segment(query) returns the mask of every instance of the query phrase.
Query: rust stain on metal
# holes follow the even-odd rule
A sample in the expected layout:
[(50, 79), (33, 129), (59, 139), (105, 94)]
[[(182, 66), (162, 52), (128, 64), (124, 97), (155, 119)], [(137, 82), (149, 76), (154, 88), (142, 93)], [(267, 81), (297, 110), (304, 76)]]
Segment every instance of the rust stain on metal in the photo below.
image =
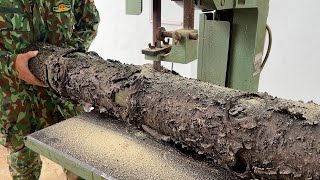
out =
[[(157, 31), (160, 26), (161, 28), (161, 0), (153, 0), (153, 42), (157, 42), (155, 44), (156, 47), (161, 48), (161, 41), (157, 40)], [(161, 61), (154, 61), (153, 64), (153, 68), (157, 70), (157, 71), (161, 71)]]
[(193, 0), (184, 0), (184, 16), (183, 27), (186, 29), (194, 29), (194, 5)]

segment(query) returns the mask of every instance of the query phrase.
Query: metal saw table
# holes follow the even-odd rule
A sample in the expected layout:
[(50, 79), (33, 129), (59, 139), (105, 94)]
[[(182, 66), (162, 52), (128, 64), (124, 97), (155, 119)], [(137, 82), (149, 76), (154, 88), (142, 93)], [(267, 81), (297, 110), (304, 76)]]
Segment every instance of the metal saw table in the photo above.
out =
[(69, 119), (39, 131), (30, 135), (26, 138), (26, 146), (71, 171), (86, 179), (131, 179), (129, 180), (139, 179), (211, 179), (225, 173), (223, 169), (219, 170), (212, 168), (207, 164), (203, 162), (199, 162), (185, 155), (180, 153), (174, 148), (162, 142), (157, 141), (142, 131), (129, 127), (122, 122), (96, 114), (90, 113), (81, 116)]

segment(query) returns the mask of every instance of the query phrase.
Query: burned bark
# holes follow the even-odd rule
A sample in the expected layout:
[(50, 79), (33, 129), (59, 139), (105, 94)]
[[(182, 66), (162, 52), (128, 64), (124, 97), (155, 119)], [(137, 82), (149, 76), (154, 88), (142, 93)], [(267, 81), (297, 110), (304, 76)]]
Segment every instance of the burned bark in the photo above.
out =
[(144, 129), (159, 138), (181, 144), (204, 155), (216, 163), (237, 173), (243, 178), (292, 179), (320, 179), (320, 130), (319, 126), (320, 112), (320, 107), (312, 102), (308, 103), (297, 102), (276, 98), (268, 95), (242, 92), (182, 77), (165, 70), (161, 72), (154, 71), (149, 65), (142, 66), (126, 65), (116, 61), (103, 59), (92, 53), (80, 53), (70, 49), (63, 49), (43, 44), (39, 44), (34, 48), (40, 51), (38, 57), (30, 61), (30, 69), (35, 75), (63, 97), (95, 106), (101, 109), (100, 110)]

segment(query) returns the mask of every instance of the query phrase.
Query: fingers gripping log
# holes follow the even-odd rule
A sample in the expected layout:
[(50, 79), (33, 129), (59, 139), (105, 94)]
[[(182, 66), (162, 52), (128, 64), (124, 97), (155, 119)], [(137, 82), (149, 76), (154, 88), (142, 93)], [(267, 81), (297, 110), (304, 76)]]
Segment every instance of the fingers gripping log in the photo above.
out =
[(141, 127), (149, 128), (164, 136), (166, 140), (179, 143), (207, 156), (211, 160), (245, 178), (296, 179), (320, 179), (320, 130), (319, 126), (320, 112), (320, 106), (313, 103), (296, 102), (272, 97), (266, 94), (259, 94), (247, 93), (213, 85), (195, 80), (189, 79), (167, 72), (156, 72), (148, 65), (143, 66), (125, 65), (117, 61), (105, 60), (94, 54), (76, 52), (71, 49), (64, 49), (45, 44), (38, 43), (33, 49), (40, 50), (38, 57), (30, 61), (29, 66), (34, 75), (43, 81), (63, 97), (92, 105), (109, 114), (119, 119)]

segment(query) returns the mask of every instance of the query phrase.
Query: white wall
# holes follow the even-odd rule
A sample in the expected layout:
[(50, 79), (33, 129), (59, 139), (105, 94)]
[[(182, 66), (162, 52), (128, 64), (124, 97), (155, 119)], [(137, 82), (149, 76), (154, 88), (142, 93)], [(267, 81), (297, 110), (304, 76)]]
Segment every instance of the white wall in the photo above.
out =
[(308, 101), (313, 100), (320, 104), (320, 22), (319, 20), (320, 14), (319, 8), (320, 4), (320, 0), (307, 0), (302, 4), (295, 0), (281, 0), (279, 1), (271, 0), (270, 5), (270, 15), (268, 21), (273, 30), (274, 42), (272, 51), (269, 62), (266, 66), (262, 74), (261, 79), (260, 90), (269, 92), (274, 95), (291, 99)]
[[(291, 99), (308, 101), (311, 100), (320, 103), (320, 84), (319, 80), (320, 74), (320, 22), (318, 19), (320, 12), (318, 8), (320, 5), (320, 1), (316, 0), (308, 0), (303, 6), (296, 0), (287, 0), (275, 1), (271, 0), (270, 5), (270, 14), (268, 22), (272, 28), (274, 39), (272, 51), (268, 62), (263, 71), (261, 76), (260, 91), (266, 91), (275, 96)], [(103, 58), (117, 59), (124, 63), (141, 64), (149, 63), (141, 53), (141, 49), (145, 48), (152, 39), (151, 4), (151, 0), (145, 0), (142, 15), (138, 16), (129, 16), (125, 15), (125, 0), (110, 1), (102, 0), (96, 0), (95, 2), (99, 10), (101, 18), (101, 22), (97, 38), (91, 46), (91, 50), (97, 51)], [(168, 30), (181, 28), (182, 20), (182, 9), (169, 0), (163, 0), (163, 25)], [(186, 77), (196, 78), (196, 60), (188, 65), (174, 64), (174, 69)], [(171, 63), (164, 63), (166, 68), (171, 68)], [(196, 27), (198, 23), (198, 17), (199, 11), (196, 14)]]

